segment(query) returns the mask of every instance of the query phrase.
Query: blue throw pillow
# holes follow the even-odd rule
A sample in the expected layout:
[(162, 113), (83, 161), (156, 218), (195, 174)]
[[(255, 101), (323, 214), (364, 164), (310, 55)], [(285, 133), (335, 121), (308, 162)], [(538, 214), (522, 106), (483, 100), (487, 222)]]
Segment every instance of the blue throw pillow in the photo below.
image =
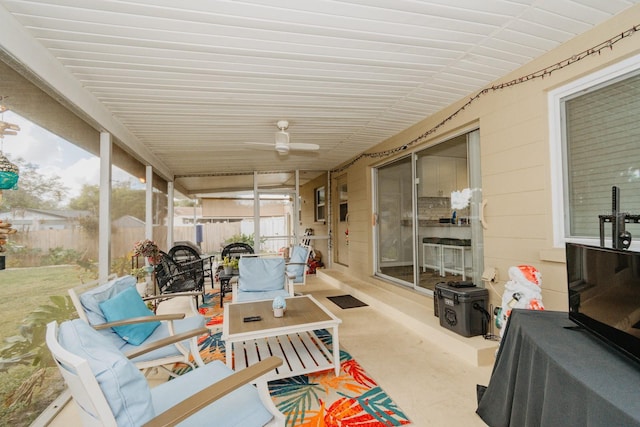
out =
[(103, 314), (99, 306), (99, 304), (115, 296), (130, 287), (135, 287), (136, 283), (136, 278), (130, 275), (126, 275), (109, 281), (101, 285), (81, 294), (79, 298), (86, 314), (90, 325), (94, 326), (106, 322)]
[[(153, 316), (154, 314), (146, 305), (134, 287), (130, 287), (114, 297), (100, 303), (99, 305), (107, 321), (110, 322), (137, 317)], [(147, 339), (160, 324), (160, 321), (155, 321), (123, 326), (118, 326), (113, 328), (122, 339), (133, 345), (139, 345)]]

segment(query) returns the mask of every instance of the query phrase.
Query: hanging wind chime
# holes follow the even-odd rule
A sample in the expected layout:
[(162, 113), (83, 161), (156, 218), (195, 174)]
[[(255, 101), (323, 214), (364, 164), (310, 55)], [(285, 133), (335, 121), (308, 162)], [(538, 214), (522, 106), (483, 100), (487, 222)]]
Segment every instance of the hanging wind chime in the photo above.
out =
[[(3, 101), (6, 97), (0, 96), (0, 207), (2, 204), (2, 192), (5, 190), (16, 190), (19, 177), (19, 170), (17, 166), (9, 161), (10, 160), (3, 154), (4, 136), (9, 135), (17, 135), (17, 131), (20, 130), (19, 126), (8, 122), (4, 121), (4, 112), (8, 110)], [(16, 229), (11, 228), (11, 223), (4, 220), (0, 220), (0, 270), (5, 269), (5, 258), (3, 254), (9, 235), (16, 233)]]

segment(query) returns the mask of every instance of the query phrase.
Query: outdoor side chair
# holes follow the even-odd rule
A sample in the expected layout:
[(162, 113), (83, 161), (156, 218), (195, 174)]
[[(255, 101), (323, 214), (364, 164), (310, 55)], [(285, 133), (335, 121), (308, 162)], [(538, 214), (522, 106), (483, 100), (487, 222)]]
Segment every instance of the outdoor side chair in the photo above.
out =
[(239, 258), (245, 254), (254, 254), (254, 250), (252, 246), (246, 243), (240, 242), (235, 242), (229, 244), (225, 246), (221, 252), (222, 260), (226, 257), (233, 258)]
[(204, 303), (205, 298), (204, 279), (205, 275), (203, 266), (206, 260), (201, 258), (193, 261), (178, 263), (170, 256), (167, 253), (160, 251), (158, 262), (154, 267), (155, 279), (160, 296), (165, 295), (176, 295), (193, 296), (197, 312), (198, 302), (199, 295)]
[[(60, 326), (55, 321), (47, 324), (46, 343), (58, 368), (67, 384), (84, 425), (119, 426), (165, 426), (170, 425), (193, 426), (214, 425), (222, 427), (229, 426), (284, 426), (284, 417), (275, 407), (268, 393), (266, 382), (259, 378), (282, 364), (282, 359), (273, 356), (234, 374), (222, 361), (214, 361), (172, 380), (150, 388), (144, 375), (110, 342), (80, 319), (63, 322)], [(256, 382), (258, 387), (252, 386), (250, 382)]]
[[(204, 289), (204, 281), (208, 278), (211, 282), (212, 289), (214, 288), (215, 280), (212, 269), (213, 265), (213, 256), (204, 256), (190, 245), (175, 245), (169, 250), (168, 255), (177, 263), (184, 267), (188, 266), (192, 266), (195, 268), (201, 267), (203, 271), (202, 280), (202, 286)], [(202, 263), (197, 262), (202, 259)]]
[(133, 358), (135, 365), (142, 370), (158, 367), (164, 368), (173, 376), (173, 372), (165, 366), (177, 363), (185, 363), (193, 367), (192, 359), (199, 366), (205, 365), (199, 353), (197, 337), (210, 333), (205, 326), (205, 317), (199, 314), (187, 317), (184, 313), (157, 315), (147, 308), (146, 303), (159, 297), (141, 297), (136, 288), (136, 279), (132, 276), (116, 277), (102, 284), (96, 281), (69, 289), (68, 292), (80, 319), (98, 331), (100, 335), (125, 354), (137, 352), (140, 347), (152, 343), (178, 339), (171, 345), (166, 345), (152, 352)]
[(307, 245), (299, 244), (291, 247), (289, 260), (287, 262), (286, 268), (287, 274), (293, 275), (293, 280), (294, 284), (306, 284), (306, 279), (308, 268), (309, 257), (312, 249), (312, 247)]
[(287, 275), (285, 271), (285, 260), (281, 257), (241, 257), (239, 263), (239, 274), (236, 281), (232, 282), (233, 290), (233, 302), (239, 302), (265, 300), (272, 299), (279, 296), (285, 298), (294, 296), (293, 281)]

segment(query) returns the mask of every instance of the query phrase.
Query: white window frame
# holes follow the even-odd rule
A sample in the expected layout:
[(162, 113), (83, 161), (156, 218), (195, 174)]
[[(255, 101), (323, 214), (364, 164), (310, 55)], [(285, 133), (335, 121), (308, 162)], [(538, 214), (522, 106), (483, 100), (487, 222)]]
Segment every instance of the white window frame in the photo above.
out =
[[(550, 155), (551, 186), (554, 248), (564, 248), (566, 242), (582, 243), (599, 246), (599, 238), (578, 238), (566, 237), (565, 222), (566, 216), (564, 195), (567, 182), (564, 172), (564, 166), (565, 148), (563, 143), (564, 119), (561, 104), (562, 99), (627, 74), (640, 70), (640, 55), (636, 55), (588, 75), (549, 92), (548, 99)], [(640, 242), (633, 241), (629, 249), (640, 250)], [(611, 239), (609, 235), (605, 239), (605, 245), (611, 247)]]
[[(326, 222), (326, 195), (325, 186), (320, 186), (314, 190), (314, 211), (315, 219), (314, 217), (315, 222), (322, 222), (322, 223)], [(322, 203), (320, 200), (320, 194), (322, 194)], [(322, 210), (322, 214), (320, 214), (320, 210)]]

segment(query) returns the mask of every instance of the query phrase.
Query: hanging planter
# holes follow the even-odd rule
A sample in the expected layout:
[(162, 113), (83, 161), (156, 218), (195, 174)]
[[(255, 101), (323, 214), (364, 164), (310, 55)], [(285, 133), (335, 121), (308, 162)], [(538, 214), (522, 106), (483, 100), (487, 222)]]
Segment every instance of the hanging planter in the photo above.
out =
[(0, 152), (0, 190), (12, 190), (17, 189), (17, 185), (19, 177), (19, 170), (17, 166), (9, 161), (5, 155)]

